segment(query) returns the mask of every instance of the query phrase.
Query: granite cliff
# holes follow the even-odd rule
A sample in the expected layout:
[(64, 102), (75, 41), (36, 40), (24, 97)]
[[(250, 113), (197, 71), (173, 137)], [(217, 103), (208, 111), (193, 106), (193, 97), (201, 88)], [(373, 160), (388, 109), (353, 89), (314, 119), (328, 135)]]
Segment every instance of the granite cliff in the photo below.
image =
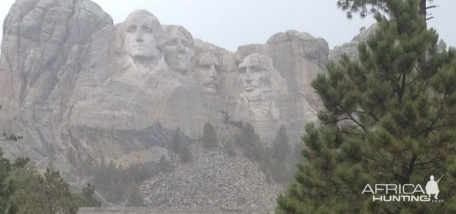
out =
[[(127, 168), (134, 164), (158, 165), (163, 156), (175, 166), (173, 172), (162, 172), (141, 184), (142, 193), (150, 205), (159, 206), (153, 202), (162, 200), (161, 206), (239, 206), (244, 205), (273, 206), (275, 196), (283, 189), (279, 184), (268, 182), (264, 171), (260, 170), (258, 164), (243, 156), (234, 142), (241, 131), (235, 124), (239, 121), (252, 124), (264, 148), (270, 148), (279, 128), (284, 125), (290, 138), (291, 150), (299, 143), (306, 123), (315, 121), (320, 104), (310, 85), (311, 80), (324, 70), (330, 52), (326, 40), (292, 30), (272, 35), (266, 43), (240, 46), (235, 53), (194, 38), (184, 27), (176, 25), (163, 26), (151, 12), (143, 10), (133, 11), (123, 22), (114, 25), (110, 16), (91, 0), (16, 0), (4, 22), (0, 61), (0, 128), (7, 133), (18, 133), (24, 137), (23, 142), (6, 142), (1, 146), (9, 157), (28, 156), (41, 168), (49, 167), (57, 169), (75, 183), (91, 179), (90, 175), (80, 173), (82, 160), (90, 160), (93, 166), (105, 161)], [(193, 161), (182, 164), (171, 149), (173, 134), (177, 129), (181, 131), (194, 156)], [(219, 148), (211, 151), (200, 148), (200, 142), (206, 122), (213, 124), (216, 129)], [(232, 147), (230, 156), (225, 153), (227, 145)], [(252, 191), (266, 197), (252, 197)], [(227, 184), (226, 191), (218, 189), (222, 184)], [(239, 171), (247, 171), (249, 175), (240, 175)], [(179, 189), (176, 194), (167, 194)], [(234, 185), (236, 190), (229, 190)]]

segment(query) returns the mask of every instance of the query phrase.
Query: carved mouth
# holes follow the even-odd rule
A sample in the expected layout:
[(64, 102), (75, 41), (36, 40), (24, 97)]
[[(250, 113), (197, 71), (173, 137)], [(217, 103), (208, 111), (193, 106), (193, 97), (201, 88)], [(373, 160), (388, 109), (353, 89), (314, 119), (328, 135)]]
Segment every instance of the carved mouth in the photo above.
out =
[(244, 89), (246, 91), (252, 91), (257, 87), (253, 86), (245, 86)]
[(132, 47), (136, 50), (144, 50), (145, 48), (145, 47), (137, 45)]
[(204, 87), (210, 88), (214, 88), (215, 89), (216, 88), (216, 84), (212, 82), (208, 83), (206, 83), (205, 82)]

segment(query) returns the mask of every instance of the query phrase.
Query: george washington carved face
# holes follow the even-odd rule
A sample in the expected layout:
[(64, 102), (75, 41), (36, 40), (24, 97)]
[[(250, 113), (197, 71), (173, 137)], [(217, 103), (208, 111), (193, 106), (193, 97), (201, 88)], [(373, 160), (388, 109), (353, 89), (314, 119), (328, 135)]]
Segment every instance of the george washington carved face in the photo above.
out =
[(153, 60), (157, 59), (160, 55), (160, 51), (158, 47), (158, 41), (160, 40), (163, 33), (163, 30), (158, 20), (154, 15), (147, 11), (143, 10), (139, 10), (130, 14), (125, 21), (125, 32), (124, 45), (126, 53), (130, 56), (137, 61), (146, 61)]

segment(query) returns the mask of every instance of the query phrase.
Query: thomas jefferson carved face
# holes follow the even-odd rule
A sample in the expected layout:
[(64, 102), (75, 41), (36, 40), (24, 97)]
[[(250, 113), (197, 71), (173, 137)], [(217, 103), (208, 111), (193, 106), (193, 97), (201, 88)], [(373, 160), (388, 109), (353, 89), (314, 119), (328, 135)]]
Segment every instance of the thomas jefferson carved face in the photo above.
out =
[(147, 61), (156, 59), (160, 56), (160, 51), (157, 44), (161, 37), (163, 30), (158, 20), (154, 15), (147, 11), (143, 10), (139, 10), (132, 13), (128, 16), (125, 22), (126, 28), (124, 44), (125, 49), (127, 53), (134, 59), (140, 61)]
[(196, 69), (198, 75), (201, 82), (201, 86), (203, 91), (209, 94), (215, 94), (217, 93), (217, 89), (219, 82), (219, 76), (220, 66), (218, 61), (216, 57), (211, 53), (204, 53), (199, 57), (198, 62)]
[(169, 37), (165, 43), (164, 42), (163, 48), (164, 56), (165, 60), (170, 67), (182, 73), (185, 73), (191, 68), (193, 56), (193, 38), (189, 32), (180, 26), (167, 26), (168, 35)]
[(254, 102), (262, 100), (262, 94), (264, 90), (268, 90), (270, 88), (269, 73), (270, 64), (272, 63), (270, 58), (266, 56), (258, 54), (252, 54), (244, 58), (244, 59), (239, 66), (238, 71), (240, 79), (242, 83), (243, 91), (241, 95), (245, 97), (249, 102)]

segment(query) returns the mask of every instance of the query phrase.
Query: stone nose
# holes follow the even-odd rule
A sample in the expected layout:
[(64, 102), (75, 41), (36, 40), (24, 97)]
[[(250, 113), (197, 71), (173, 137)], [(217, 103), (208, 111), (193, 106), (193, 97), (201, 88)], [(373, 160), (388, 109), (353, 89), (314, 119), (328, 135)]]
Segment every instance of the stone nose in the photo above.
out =
[(176, 49), (179, 54), (183, 54), (187, 52), (187, 47), (180, 41), (179, 40), (176, 44)]
[(143, 37), (143, 33), (141, 29), (139, 29), (136, 34), (136, 37), (135, 38), (137, 42), (143, 42), (144, 41)]
[(247, 68), (245, 72), (245, 76), (249, 79), (251, 79), (253, 74), (252, 70), (248, 68)]
[(209, 72), (209, 76), (214, 78), (214, 80), (217, 75), (217, 70), (216, 70), (214, 65), (211, 65), (211, 66), (208, 72)]
[(253, 80), (252, 79), (251, 73), (246, 71), (243, 79), (244, 79), (245, 82), (249, 83)]

